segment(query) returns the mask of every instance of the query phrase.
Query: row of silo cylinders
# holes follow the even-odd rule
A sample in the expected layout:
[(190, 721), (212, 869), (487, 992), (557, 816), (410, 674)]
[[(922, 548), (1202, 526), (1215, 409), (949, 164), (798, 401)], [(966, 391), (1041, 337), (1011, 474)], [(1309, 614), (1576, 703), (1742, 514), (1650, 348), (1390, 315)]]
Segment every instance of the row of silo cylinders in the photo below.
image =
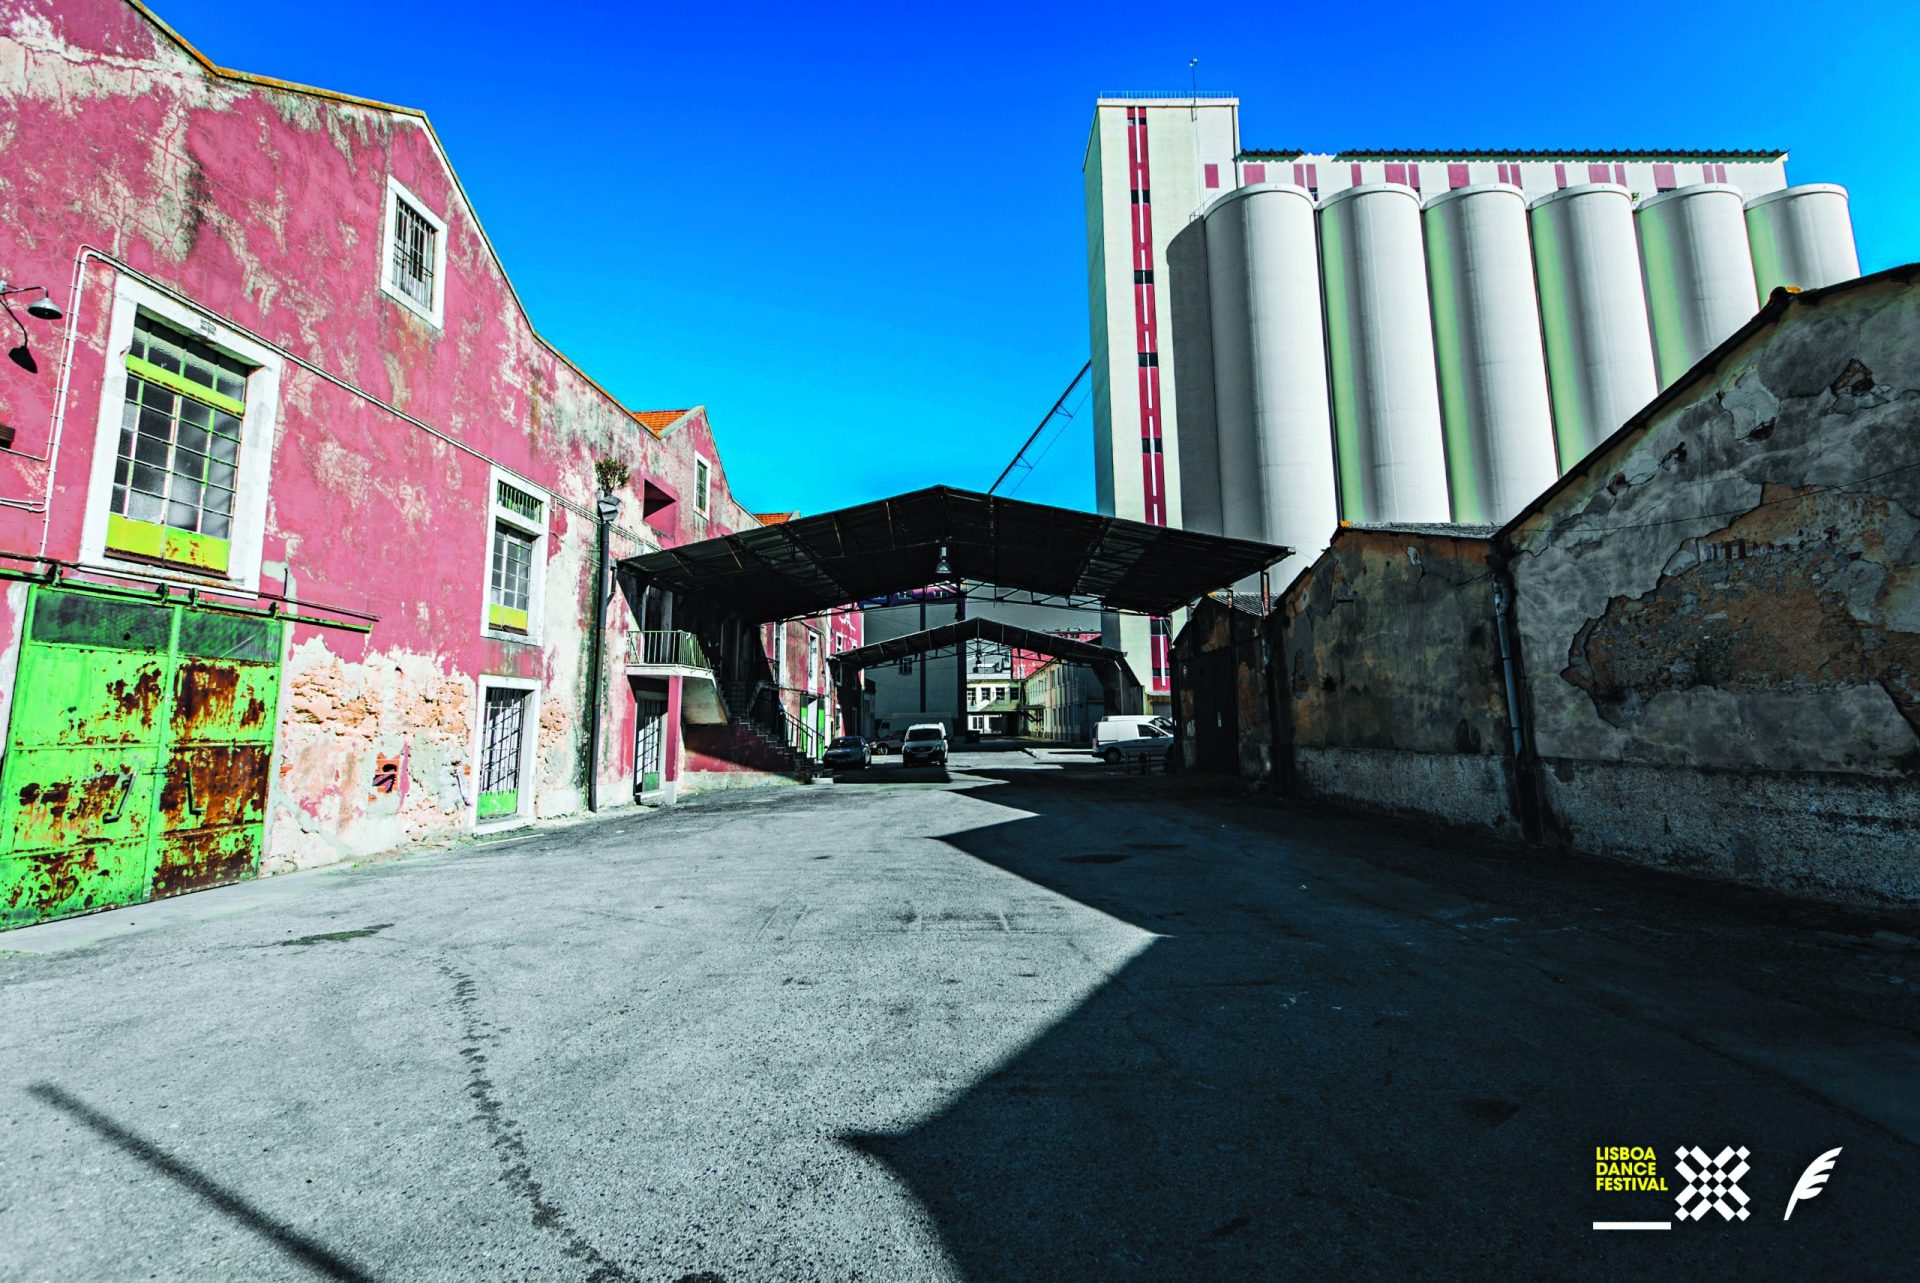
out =
[(1402, 185), (1363, 185), (1330, 195), (1317, 209), (1307, 191), (1279, 184), (1243, 188), (1216, 201), (1205, 213), (1223, 533), (1288, 545), (1300, 551), (1280, 568), (1289, 575), (1324, 547), (1340, 516), (1356, 522), (1497, 522), (1508, 518), (1755, 313), (1758, 299), (1779, 285), (1811, 288), (1858, 275), (1845, 190), (1828, 184), (1791, 188), (1747, 201), (1730, 185), (1706, 184), (1663, 193), (1635, 205), (1624, 186), (1594, 184), (1567, 188), (1532, 202), (1504, 184), (1463, 186), (1426, 202)]

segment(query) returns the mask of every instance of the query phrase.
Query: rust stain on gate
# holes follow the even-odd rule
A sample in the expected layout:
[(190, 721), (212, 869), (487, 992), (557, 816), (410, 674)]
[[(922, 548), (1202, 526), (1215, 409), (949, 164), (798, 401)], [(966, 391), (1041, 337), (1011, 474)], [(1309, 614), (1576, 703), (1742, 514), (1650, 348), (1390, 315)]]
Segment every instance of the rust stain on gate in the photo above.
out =
[(279, 621), (96, 593), (36, 588), (30, 608), (0, 786), (0, 926), (11, 926), (215, 886), (251, 876), (257, 866), (264, 830), (283, 627)]

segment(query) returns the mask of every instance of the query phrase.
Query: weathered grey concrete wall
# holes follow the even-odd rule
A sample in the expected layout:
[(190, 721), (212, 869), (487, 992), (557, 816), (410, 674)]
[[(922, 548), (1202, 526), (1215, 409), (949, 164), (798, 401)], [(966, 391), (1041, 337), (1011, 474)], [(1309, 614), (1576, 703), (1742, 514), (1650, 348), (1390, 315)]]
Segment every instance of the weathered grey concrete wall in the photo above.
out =
[(1508, 531), (1527, 698), (1549, 826), (1570, 847), (1803, 894), (1875, 903), (1920, 901), (1920, 480), (1920, 298), (1910, 271), (1772, 304), (1766, 316), (1652, 410), (1646, 424), (1603, 449)]
[(1306, 795), (1452, 823), (1518, 832), (1510, 810), (1505, 702), (1494, 621), (1488, 535), (1440, 529), (1342, 527), (1327, 550), (1285, 593), (1279, 606), (1296, 785)]

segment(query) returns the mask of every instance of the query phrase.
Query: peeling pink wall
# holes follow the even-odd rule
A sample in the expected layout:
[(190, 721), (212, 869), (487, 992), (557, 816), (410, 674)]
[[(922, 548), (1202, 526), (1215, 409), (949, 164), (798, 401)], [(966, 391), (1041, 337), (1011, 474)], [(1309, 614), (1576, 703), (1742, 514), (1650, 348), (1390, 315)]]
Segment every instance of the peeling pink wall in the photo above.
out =
[[(120, 263), (290, 357), (278, 400), (261, 590), (378, 616), (371, 635), (296, 625), (285, 675), (267, 858), (272, 868), (320, 862), (467, 824), (477, 675), (507, 675), (542, 683), (535, 809), (542, 815), (578, 809), (594, 573), (593, 459), (620, 457), (633, 472), (613, 541), (615, 557), (648, 550), (657, 538), (640, 515), (640, 478), (659, 477), (691, 508), (695, 449), (714, 463), (711, 535), (755, 524), (733, 499), (704, 413), (661, 440), (535, 336), (420, 116), (316, 93), (216, 75), (123, 0), (15, 0), (0, 6), (0, 273), (11, 281), (49, 284), (68, 321), (32, 324), (40, 374), (0, 366), (0, 420), (17, 430), (0, 466), (0, 552), (78, 561), (100, 399), (122, 394), (106, 332)], [(492, 640), (481, 632), (490, 541), (490, 461), (551, 491), (543, 644)], [(380, 290), (387, 176), (391, 174), (447, 224), (444, 325), (439, 331)], [(602, 795), (630, 798), (634, 713), (620, 664), (628, 609), (616, 594), (610, 612)], [(405, 788), (381, 794), (370, 787), (377, 756), (406, 759)], [(53, 405), (69, 325), (73, 360), (60, 421)], [(17, 649), (18, 620), (0, 609), (0, 651)], [(678, 537), (696, 535), (683, 512)]]

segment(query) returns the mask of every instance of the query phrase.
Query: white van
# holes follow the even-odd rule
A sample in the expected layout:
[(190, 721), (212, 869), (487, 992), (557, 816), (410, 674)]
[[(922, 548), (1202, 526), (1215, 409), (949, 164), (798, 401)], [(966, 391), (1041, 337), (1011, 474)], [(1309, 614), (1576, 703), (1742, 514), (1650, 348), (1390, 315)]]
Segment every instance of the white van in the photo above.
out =
[(1098, 755), (1110, 744), (1119, 741), (1162, 736), (1168, 733), (1151, 715), (1139, 714), (1104, 718), (1097, 723), (1094, 734), (1092, 748)]

